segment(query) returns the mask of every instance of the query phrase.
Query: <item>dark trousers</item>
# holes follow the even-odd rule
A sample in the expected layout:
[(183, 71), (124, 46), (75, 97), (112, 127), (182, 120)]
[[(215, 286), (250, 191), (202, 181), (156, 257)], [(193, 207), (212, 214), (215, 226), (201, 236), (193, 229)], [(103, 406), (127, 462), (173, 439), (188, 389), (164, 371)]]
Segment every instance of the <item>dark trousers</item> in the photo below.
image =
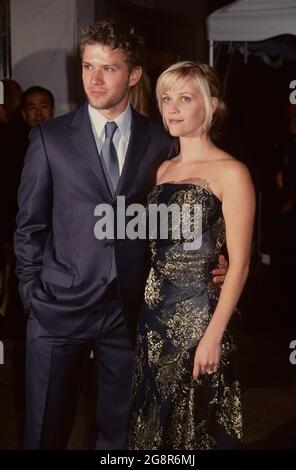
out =
[(83, 380), (83, 372), (87, 366), (91, 350), (93, 349), (96, 368), (96, 428), (95, 449), (105, 450), (124, 449), (126, 445), (127, 432), (129, 417), (132, 368), (134, 353), (129, 339), (125, 322), (120, 306), (118, 296), (113, 283), (102, 305), (95, 322), (90, 322), (87, 328), (70, 337), (65, 338), (54, 336), (43, 328), (36, 319), (32, 311), (28, 317), (27, 330), (26, 373), (26, 406), (25, 449), (65, 449), (74, 423), (77, 401)]

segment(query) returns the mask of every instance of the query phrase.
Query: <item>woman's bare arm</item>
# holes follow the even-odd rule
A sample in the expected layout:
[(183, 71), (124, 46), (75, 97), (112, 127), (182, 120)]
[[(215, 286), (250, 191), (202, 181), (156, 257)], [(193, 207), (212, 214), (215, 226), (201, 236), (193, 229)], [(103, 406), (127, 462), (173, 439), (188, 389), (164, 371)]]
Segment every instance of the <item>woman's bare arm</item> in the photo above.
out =
[(223, 173), (222, 183), (223, 203), (222, 208), (226, 226), (226, 240), (229, 257), (229, 268), (225, 278), (217, 305), (207, 329), (196, 350), (195, 362), (193, 375), (196, 379), (200, 373), (203, 374), (208, 370), (216, 371), (218, 367), (220, 358), (220, 343), (227, 325), (241, 294), (248, 275), (250, 258), (255, 208), (255, 195), (251, 177), (245, 165), (237, 161), (234, 161), (226, 164)]

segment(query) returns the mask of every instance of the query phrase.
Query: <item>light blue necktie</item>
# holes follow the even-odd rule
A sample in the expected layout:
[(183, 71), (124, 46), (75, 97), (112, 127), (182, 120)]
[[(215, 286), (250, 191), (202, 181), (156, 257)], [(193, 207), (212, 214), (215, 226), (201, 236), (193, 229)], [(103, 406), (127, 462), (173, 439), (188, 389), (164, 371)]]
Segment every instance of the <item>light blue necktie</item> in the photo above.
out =
[(119, 171), (119, 166), (117, 153), (113, 141), (113, 137), (115, 132), (117, 128), (117, 124), (113, 121), (105, 123), (105, 140), (101, 150), (101, 154), (104, 160), (107, 171), (113, 186), (113, 194), (115, 193), (116, 189), (119, 179), (120, 174)]
[[(112, 194), (114, 195), (116, 190), (120, 175), (119, 170), (119, 166), (117, 153), (113, 141), (113, 137), (115, 132), (117, 128), (117, 124), (113, 121), (105, 123), (105, 140), (102, 147), (101, 152), (109, 178), (111, 181), (113, 188)], [(108, 284), (117, 276), (116, 269), (114, 247), (113, 248), (111, 266), (108, 278)]]

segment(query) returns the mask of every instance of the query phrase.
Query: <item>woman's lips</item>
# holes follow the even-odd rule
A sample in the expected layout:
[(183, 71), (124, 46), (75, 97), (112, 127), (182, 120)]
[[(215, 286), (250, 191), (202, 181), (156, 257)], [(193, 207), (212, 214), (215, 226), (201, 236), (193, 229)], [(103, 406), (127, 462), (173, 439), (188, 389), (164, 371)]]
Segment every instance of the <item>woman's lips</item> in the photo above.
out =
[(168, 122), (171, 124), (177, 124), (183, 122), (183, 120), (169, 120)]

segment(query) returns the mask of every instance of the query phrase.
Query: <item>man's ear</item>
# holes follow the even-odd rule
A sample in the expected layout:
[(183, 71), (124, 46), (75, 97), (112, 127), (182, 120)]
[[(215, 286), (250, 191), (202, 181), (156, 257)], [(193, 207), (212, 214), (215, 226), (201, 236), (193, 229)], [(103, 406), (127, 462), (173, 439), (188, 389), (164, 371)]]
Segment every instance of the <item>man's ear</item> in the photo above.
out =
[(129, 86), (133, 86), (137, 84), (140, 80), (142, 75), (142, 67), (140, 66), (136, 66), (131, 73), (129, 79)]
[(212, 101), (213, 113), (215, 112), (218, 106), (219, 102), (219, 101), (217, 97), (212, 97), (211, 99)]
[(24, 110), (21, 110), (21, 112), (25, 122), (27, 122), (27, 119), (26, 114)]

